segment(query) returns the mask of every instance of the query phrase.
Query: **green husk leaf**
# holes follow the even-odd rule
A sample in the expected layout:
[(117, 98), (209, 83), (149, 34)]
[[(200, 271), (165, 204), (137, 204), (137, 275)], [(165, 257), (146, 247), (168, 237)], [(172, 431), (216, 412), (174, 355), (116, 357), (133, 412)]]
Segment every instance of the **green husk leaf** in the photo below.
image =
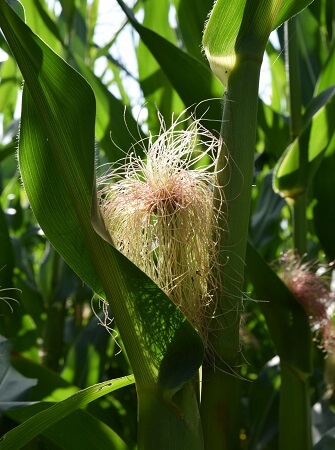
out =
[[(28, 197), (37, 219), (51, 243), (78, 275), (100, 295), (105, 295), (110, 303), (138, 383), (147, 384), (155, 383), (165, 370), (169, 373), (168, 367), (159, 368), (167, 350), (170, 355), (175, 352), (175, 376), (176, 387), (182, 385), (201, 363), (203, 355), (203, 346), (197, 333), (177, 308), (149, 278), (111, 245), (94, 231), (91, 221), (92, 210), (98, 220), (94, 229), (103, 229), (96, 206), (95, 185), (94, 142), (95, 102), (92, 90), (86, 81), (48, 47), (14, 14), (5, 1), (0, 0), (0, 24), (16, 58), (25, 80), (19, 150), (20, 169)], [(185, 371), (184, 358), (195, 355), (190, 367)], [(176, 332), (184, 335), (184, 342), (173, 340)]]

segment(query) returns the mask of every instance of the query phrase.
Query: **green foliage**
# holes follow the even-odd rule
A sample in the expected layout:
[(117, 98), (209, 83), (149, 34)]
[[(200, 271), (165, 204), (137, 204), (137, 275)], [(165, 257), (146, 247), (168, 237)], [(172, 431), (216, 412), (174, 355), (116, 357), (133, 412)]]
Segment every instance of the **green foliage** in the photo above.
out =
[[(316, 450), (334, 447), (334, 397), (325, 401), (325, 364), (329, 373), (331, 360), (325, 360), (303, 309), (276, 273), (272, 262), (296, 245), (297, 221), (303, 224), (307, 260), (314, 270), (335, 260), (335, 195), (334, 182), (335, 164), (334, 69), (335, 53), (334, 6), (331, 0), (266, 2), (245, 0), (237, 2), (217, 1), (203, 37), (206, 54), (223, 58), (229, 76), (218, 76), (227, 86), (225, 110), (222, 131), (228, 149), (240, 147), (246, 167), (231, 150), (230, 166), (224, 171), (228, 217), (235, 217), (222, 244), (228, 289), (235, 275), (234, 258), (239, 259), (238, 274), (243, 274), (246, 239), (250, 238), (246, 256), (246, 277), (238, 279), (233, 311), (222, 314), (223, 334), (213, 325), (212, 344), (223, 360), (216, 361), (219, 375), (211, 393), (215, 400), (230, 399), (227, 415), (214, 408), (206, 392), (213, 369), (205, 359), (202, 384), (203, 412), (200, 420), (198, 382), (194, 376), (203, 361), (204, 349), (197, 332), (157, 286), (109, 243), (97, 206), (95, 179), (96, 164), (115, 163), (130, 149), (142, 156), (149, 129), (154, 136), (160, 125), (155, 109), (159, 109), (167, 122), (188, 106), (211, 132), (220, 130), (222, 85), (212, 73), (201, 49), (202, 31), (214, 3), (209, 0), (139, 1), (133, 6), (117, 0), (124, 20), (107, 45), (99, 47), (95, 34), (99, 20), (99, 1), (60, 1), (58, 10), (43, 0), (24, 0), (26, 27), (19, 2), (0, 0), (0, 47), (8, 58), (0, 61), (0, 118), (3, 131), (0, 139), (0, 408), (3, 416), (0, 422), (0, 448), (112, 448), (186, 448), (215, 450), (207, 442), (206, 433), (217, 435), (217, 428), (223, 432), (235, 450), (309, 447), (310, 408), (323, 411), (313, 425)], [(278, 31), (278, 43), (268, 41), (268, 33), (305, 7), (294, 19), (300, 98), (298, 108), (302, 126), (293, 140), (290, 92), (285, 72), (286, 41), (281, 27)], [(131, 76), (142, 102), (137, 105), (127, 85), (127, 48), (123, 48), (121, 57), (115, 56), (121, 32), (132, 29), (138, 75)], [(272, 93), (266, 101), (257, 98), (258, 75), (253, 77), (254, 60), (260, 63), (265, 49), (269, 58)], [(249, 293), (243, 304), (242, 355), (236, 309), (242, 309), (242, 291)], [(16, 112), (23, 78), (24, 83), (21, 115)], [(144, 122), (136, 117), (139, 106), (149, 115)], [(103, 58), (107, 67), (99, 76), (96, 66)], [(206, 425), (205, 414), (219, 418)], [(234, 420), (227, 427), (225, 419), (236, 412)], [(298, 218), (295, 206), (303, 196)], [(293, 202), (295, 219), (290, 215)]]

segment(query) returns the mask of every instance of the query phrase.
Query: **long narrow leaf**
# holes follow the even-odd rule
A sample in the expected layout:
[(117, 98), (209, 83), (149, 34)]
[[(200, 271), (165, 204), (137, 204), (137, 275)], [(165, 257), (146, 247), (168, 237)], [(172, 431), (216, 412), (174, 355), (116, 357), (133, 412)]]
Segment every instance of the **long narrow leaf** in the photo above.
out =
[[(142, 40), (149, 49), (158, 62), (173, 86), (187, 107), (210, 98), (221, 97), (222, 93), (222, 88), (219, 82), (211, 73), (207, 66), (203, 63), (177, 47), (151, 30), (143, 26), (138, 22), (130, 9), (126, 6), (122, 0), (117, 0), (119, 4), (127, 16), (130, 22), (139, 34)], [(213, 106), (210, 112), (212, 117), (216, 119), (221, 116), (220, 106)]]
[(70, 397), (33, 416), (3, 436), (0, 441), (0, 448), (5, 450), (22, 448), (26, 444), (35, 437), (40, 434), (49, 427), (78, 409), (84, 407), (89, 403), (120, 388), (134, 383), (134, 376), (126, 376), (126, 377), (97, 384), (74, 394)]
[[(86, 411), (79, 409), (74, 412), (59, 420), (38, 434), (36, 441), (29, 444), (32, 448), (36, 442), (44, 448), (48, 448), (71, 449), (79, 448), (83, 449), (102, 448), (108, 448), (108, 450), (129, 450), (129, 448), (120, 436), (111, 428), (105, 423)], [(5, 415), (13, 420), (22, 422), (52, 407), (49, 403), (39, 402), (25, 408), (11, 410)], [(13, 439), (14, 449), (16, 450), (22, 441), (21, 437)], [(15, 430), (18, 430), (21, 436), (21, 431), (18, 426)]]
[(319, 96), (324, 97), (327, 102), (323, 107), (316, 112), (310, 121), (305, 127), (300, 136), (289, 146), (276, 166), (274, 176), (274, 188), (284, 196), (293, 198), (307, 190), (324, 156), (325, 151), (335, 130), (335, 88), (327, 90), (328, 94), (325, 98), (324, 93)]
[(300, 305), (294, 297), (292, 293), (283, 282), (269, 266), (249, 241), (247, 248), (246, 261), (247, 272), (254, 286), (254, 288), (260, 301), (260, 306), (265, 317), (273, 340), (282, 362), (294, 367), (302, 373), (309, 374), (311, 370), (311, 350), (305, 343), (311, 343), (310, 330), (307, 316)]
[[(100, 294), (104, 292), (110, 302), (138, 382), (145, 384), (160, 380), (172, 387), (180, 386), (191, 377), (202, 361), (203, 347), (198, 335), (182, 314), (150, 279), (94, 231), (91, 221), (91, 207), (94, 184), (94, 136), (95, 102), (92, 90), (85, 80), (53, 52), (18, 18), (5, 1), (0, 0), (0, 24), (23, 74), (26, 84), (24, 89), (19, 153), (21, 173), (28, 196), (36, 217), (47, 236), (57, 250), (84, 281)], [(174, 366), (174, 372), (170, 372), (168, 361)], [(185, 368), (185, 357), (189, 363)]]

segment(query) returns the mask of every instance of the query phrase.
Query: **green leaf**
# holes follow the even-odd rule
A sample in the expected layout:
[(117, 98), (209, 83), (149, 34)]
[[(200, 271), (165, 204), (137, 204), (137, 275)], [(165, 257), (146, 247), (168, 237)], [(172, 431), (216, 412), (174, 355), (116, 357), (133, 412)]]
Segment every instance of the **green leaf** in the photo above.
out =
[(21, 3), (17, 0), (8, 0), (7, 2), (13, 9), (23, 21), (25, 20), (25, 11)]
[(11, 357), (11, 363), (14, 368), (24, 376), (28, 378), (34, 378), (38, 380), (38, 384), (31, 389), (31, 398), (35, 403), (36, 401), (51, 402), (55, 403), (66, 399), (75, 393), (80, 391), (80, 388), (69, 383), (53, 371), (29, 359), (16, 356)]
[[(94, 316), (82, 331), (74, 343), (70, 348), (65, 359), (64, 366), (61, 374), (63, 378), (76, 385), (81, 387), (85, 387), (98, 382), (101, 378), (103, 374), (103, 369), (105, 366), (108, 358), (107, 351), (108, 341), (112, 338), (104, 326), (98, 326), (98, 318)], [(100, 314), (100, 319), (103, 323), (104, 319), (103, 314)]]
[(315, 88), (315, 95), (320, 93), (335, 84), (334, 76), (335, 70), (335, 41), (330, 52), (328, 56), (328, 58), (323, 67), (316, 85)]
[[(47, 402), (52, 403), (66, 399), (73, 394), (81, 390), (78, 387), (68, 383), (64, 379), (54, 372), (25, 358), (13, 357), (12, 362), (13, 367), (26, 377), (39, 379), (37, 386), (32, 388), (30, 394), (30, 398), (44, 409)], [(133, 397), (134, 386), (123, 391), (119, 391), (111, 396), (101, 398), (100, 400), (90, 403), (85, 410), (92, 414), (103, 422), (109, 424), (121, 436), (130, 439), (129, 430), (136, 426), (136, 404), (133, 400), (129, 401), (129, 397)], [(75, 436), (68, 436), (67, 431), (68, 428), (73, 431), (73, 426), (77, 426), (74, 414), (65, 418), (67, 425), (64, 426), (61, 421), (54, 425), (52, 429), (46, 430), (43, 434), (48, 437), (51, 432), (54, 435), (53, 429), (57, 430), (59, 435), (59, 430), (63, 425), (66, 430), (66, 436), (70, 441)], [(119, 363), (120, 356), (118, 356), (114, 362), (120, 368)], [(81, 441), (81, 437), (76, 434), (75, 437), (78, 442), (78, 446)], [(26, 414), (26, 412), (21, 410), (18, 414)], [(71, 448), (76, 448), (76, 441)], [(86, 436), (88, 443), (91, 438)], [(29, 417), (24, 416), (25, 420)], [(88, 431), (92, 428), (88, 427)], [(81, 411), (82, 415), (85, 412)]]
[(3, 291), (1, 294), (1, 288), (10, 288), (14, 286), (11, 284), (14, 267), (14, 254), (12, 245), (7, 224), (6, 217), (2, 209), (0, 203), (0, 240), (1, 244), (0, 249), (0, 300), (2, 295), (7, 296)]
[(37, 0), (32, 1), (30, 0), (20, 0), (25, 8), (26, 17), (25, 21), (30, 28), (36, 33), (54, 50), (60, 52), (62, 49), (62, 38), (59, 31), (55, 17), (47, 8), (45, 1)]
[[(286, 21), (293, 16), (297, 14), (314, 1), (312, 0), (280, 0), (281, 5), (274, 24), (273, 29), (277, 28)], [(272, 3), (277, 2), (278, 4), (278, 0), (272, 0)]]
[(272, 175), (271, 170), (264, 178), (259, 189), (255, 211), (251, 218), (249, 235), (252, 239), (256, 247), (260, 248), (270, 244), (279, 232), (279, 222), (281, 211), (285, 203), (285, 200), (275, 193), (272, 188)]
[(2, 148), (0, 150), (0, 162), (1, 162), (7, 158), (9, 156), (14, 154), (16, 150), (16, 146), (14, 142), (10, 142)]
[(260, 443), (265, 446), (273, 437), (277, 431), (278, 417), (279, 395), (280, 379), (279, 358), (276, 356), (265, 364), (258, 376), (257, 380), (252, 383), (249, 396), (250, 404), (249, 402), (250, 429), (251, 433), (249, 446), (250, 450), (255, 450), (259, 447)]
[(319, 24), (310, 11), (309, 8), (307, 8), (299, 14), (296, 19), (296, 29), (298, 46), (299, 72), (299, 77), (301, 93), (301, 99), (304, 106), (308, 104), (313, 95), (314, 89), (322, 66), (327, 56), (328, 52), (325, 46), (325, 38), (321, 35)]
[[(19, 154), (21, 171), (27, 194), (37, 219), (53, 246), (86, 283), (101, 295), (105, 294), (110, 304), (135, 375), (138, 391), (140, 440), (146, 448), (157, 448), (157, 440), (160, 436), (159, 429), (163, 427), (167, 435), (173, 435), (183, 446), (191, 440), (194, 444), (199, 441), (199, 426), (189, 427), (187, 417), (182, 421), (171, 398), (178, 391), (184, 392), (188, 380), (193, 377), (203, 360), (204, 350), (200, 337), (181, 312), (147, 276), (107, 242), (106, 231), (100, 219), (95, 189), (94, 168), (94, 135), (95, 105), (93, 93), (87, 82), (55, 54), (17, 18), (4, 1), (0, 0), (0, 24), (20, 66), (25, 80), (23, 96)], [(152, 441), (152, 435), (147, 432), (148, 423), (153, 424), (157, 432)], [(193, 405), (192, 414), (198, 410), (195, 396), (187, 394)], [(150, 401), (157, 405), (156, 409), (146, 407)]]
[(264, 151), (272, 157), (276, 161), (283, 153), (286, 148), (289, 141), (289, 131), (288, 122), (285, 116), (276, 112), (273, 108), (267, 105), (259, 99), (258, 105), (257, 116), (258, 127), (259, 125), (264, 133), (264, 144), (265, 148)]
[(250, 242), (247, 247), (246, 264), (246, 270), (253, 284), (259, 300), (261, 309), (266, 319), (271, 336), (276, 348), (281, 361), (300, 373), (304, 377), (308, 376), (311, 372), (311, 333), (307, 315), (292, 293), (283, 282), (269, 266)]
[(279, 448), (282, 449), (293, 448), (301, 450), (310, 449), (311, 433), (308, 379), (312, 372), (312, 341), (309, 323), (307, 315), (292, 293), (249, 242), (246, 257), (247, 270), (257, 295), (260, 300), (260, 307), (266, 319), (270, 334), (280, 358), (281, 378), (279, 428)]
[[(96, 127), (96, 136), (102, 149), (105, 151), (110, 161), (116, 161), (124, 157), (124, 153), (134, 146), (134, 138), (141, 140), (143, 136), (138, 125), (128, 109), (126, 109), (122, 104), (106, 87), (82, 61), (76, 58), (76, 62), (81, 73), (90, 84), (95, 94), (97, 104)], [(136, 147), (137, 156), (143, 154), (143, 149), (140, 145)]]
[[(92, 90), (85, 80), (55, 54), (14, 14), (5, 1), (0, 0), (0, 24), (15, 55), (25, 80), (23, 98), (19, 153), (20, 167), (27, 194), (37, 219), (51, 243), (78, 275), (100, 295), (104, 292), (110, 303), (138, 383), (156, 382), (169, 369), (165, 366), (160, 370), (160, 364), (167, 351), (175, 356), (174, 360), (176, 387), (188, 380), (191, 372), (195, 373), (203, 358), (203, 345), (198, 335), (178, 309), (148, 277), (95, 232), (91, 224), (92, 201), (96, 202), (94, 170), (94, 138), (95, 102)], [(102, 224), (95, 221), (95, 228), (106, 234)], [(173, 340), (176, 333), (184, 335), (182, 340)], [(189, 364), (185, 371), (184, 360), (187, 354)], [(93, 210), (97, 218), (98, 212), (94, 203)]]
[(177, 11), (177, 18), (180, 31), (183, 41), (188, 53), (202, 61), (204, 61), (204, 56), (202, 52), (201, 45), (204, 24), (213, 5), (213, 0), (204, 0), (200, 2), (195, 2), (192, 0), (173, 0)]
[[(160, 128), (160, 124), (157, 115), (157, 108), (166, 119), (168, 127), (173, 112), (178, 115), (185, 107), (156, 60), (144, 42), (140, 40), (137, 50), (137, 56), (140, 84), (144, 95), (147, 102), (148, 116), (147, 122), (151, 133), (158, 134)], [(169, 24), (169, 18), (170, 4), (169, 0), (161, 0), (158, 2), (154, 0), (145, 0), (143, 7), (144, 16), (143, 23), (144, 28), (152, 30), (159, 36), (174, 45), (176, 44), (177, 40), (176, 34)]]
[(0, 409), (2, 412), (8, 409), (17, 407), (21, 401), (26, 400), (27, 394), (31, 388), (37, 384), (37, 380), (35, 379), (25, 377), (15, 370), (10, 363), (9, 356), (11, 349), (10, 342), (2, 338), (0, 345), (1, 356), (0, 363)]
[(0, 77), (1, 81), (0, 88), (0, 110), (3, 115), (4, 113), (4, 124), (6, 127), (13, 118), (14, 113), (21, 82), (21, 77), (18, 70), (14, 59), (8, 54), (8, 59), (0, 64)]
[(313, 215), (316, 232), (322, 247), (330, 261), (335, 261), (335, 238), (334, 234), (335, 212), (335, 193), (334, 184), (335, 162), (335, 133), (333, 136), (325, 152), (323, 160), (316, 174), (314, 182), (314, 196), (317, 202), (313, 210)]
[(312, 99), (307, 106), (307, 107), (303, 116), (303, 120), (305, 124), (309, 124), (313, 119), (313, 118), (319, 110), (325, 106), (332, 98), (335, 93), (335, 85), (333, 85), (323, 90), (319, 94), (312, 98)]
[[(99, 420), (94, 416), (86, 411), (78, 410), (62, 418), (53, 425), (44, 430), (42, 435), (39, 433), (37, 442), (31, 443), (32, 446), (39, 445), (46, 449), (54, 446), (59, 449), (72, 448), (92, 449), (95, 448), (107, 448), (111, 450), (128, 450), (129, 448), (123, 440), (115, 433), (113, 429), (106, 425), (102, 420)], [(22, 422), (50, 408), (50, 404), (46, 403), (38, 403), (27, 407), (9, 411), (5, 414), (14, 421)], [(13, 443), (16, 447), (16, 438)]]
[[(274, 174), (274, 189), (285, 197), (294, 198), (306, 191), (310, 185), (317, 170), (323, 158), (327, 146), (335, 130), (335, 88), (321, 95), (321, 104), (317, 98), (315, 105), (315, 110), (326, 100), (326, 104), (315, 113), (298, 138), (289, 146), (276, 166)], [(314, 105), (310, 108), (313, 112)]]
[[(9, 156), (14, 154), (17, 148), (17, 144), (16, 140), (18, 135), (19, 129), (19, 119), (15, 119), (10, 121), (8, 125), (5, 129), (2, 139), (2, 143), (0, 145), (0, 163), (4, 160)], [(2, 166), (2, 177), (5, 173), (5, 178), (8, 173), (6, 173), (6, 169)], [(14, 106), (9, 114), (9, 116), (12, 118), (14, 111)], [(7, 121), (5, 118), (4, 122), (6, 123)], [(15, 102), (16, 104), (16, 97)]]
[(88, 44), (88, 35), (89, 31), (87, 27), (86, 19), (87, 11), (87, 0), (79, 2), (75, 2), (76, 7), (73, 19), (71, 26), (67, 31), (70, 41), (70, 49), (73, 55), (77, 55), (84, 60), (86, 57), (86, 51)]
[[(130, 22), (139, 34), (144, 44), (148, 47), (155, 58), (186, 106), (191, 106), (209, 98), (221, 97), (222, 93), (222, 89), (205, 64), (188, 54), (184, 52), (154, 32), (143, 26), (138, 22), (130, 9), (126, 6), (122, 0), (117, 0), (119, 4), (127, 16)], [(212, 117), (216, 119), (221, 116), (219, 105), (215, 110), (211, 111)]]
[[(139, 440), (145, 449), (156, 448), (163, 428), (167, 436), (174, 436), (183, 448), (189, 442), (194, 443), (193, 449), (200, 448), (200, 428), (198, 422), (193, 426), (188, 426), (197, 416), (198, 407), (195, 396), (187, 389), (189, 380), (194, 376), (203, 360), (204, 348), (200, 337), (181, 312), (150, 279), (112, 246), (101, 218), (96, 196), (94, 140), (95, 102), (93, 92), (88, 83), (50, 49), (17, 17), (4, 0), (0, 0), (0, 25), (20, 67), (25, 81), (22, 104), (22, 112), (19, 151), (19, 160), (22, 177), (30, 203), (37, 219), (51, 243), (78, 275), (100, 295), (105, 295), (110, 304), (131, 364), (137, 384), (139, 416)], [(186, 394), (193, 406), (185, 412), (186, 401), (181, 414), (177, 412), (171, 397), (179, 391)], [(154, 437), (148, 431), (148, 423), (152, 424), (157, 432)], [(156, 405), (155, 409), (146, 406), (151, 402)]]
[[(99, 0), (93, 0), (93, 2), (89, 5), (90, 4), (87, 5), (88, 13), (87, 28), (88, 26), (88, 41), (89, 43), (93, 42), (94, 36), (95, 28), (97, 24), (99, 11)], [(63, 2), (66, 3), (68, 2)]]
[(55, 423), (77, 410), (84, 407), (89, 403), (103, 396), (123, 387), (134, 383), (134, 378), (132, 375), (125, 377), (100, 383), (78, 392), (74, 394), (65, 400), (61, 401), (44, 411), (39, 412), (23, 422), (23, 423), (11, 431), (5, 434), (0, 440), (0, 449), (10, 449), (21, 448), (31, 440)]
[[(280, 112), (283, 108), (282, 102), (284, 99), (283, 93), (286, 93), (287, 89), (287, 82), (286, 78), (285, 65), (282, 49), (277, 50), (272, 44), (269, 40), (266, 46), (266, 51), (269, 58), (269, 63), (271, 74), (271, 107), (276, 111)], [(280, 135), (280, 133), (277, 133), (277, 139)]]
[(60, 0), (60, 1), (62, 8), (62, 14), (63, 14), (68, 25), (70, 27), (73, 20), (74, 15), (75, 11), (75, 7), (76, 1), (74, 0)]
[(225, 0), (218, 0), (215, 4), (205, 28), (203, 39), (203, 46), (213, 72), (219, 78), (223, 85), (227, 85), (228, 79), (235, 66), (243, 59), (261, 61), (270, 32), (309, 4), (312, 0), (260, 0), (238, 0), (233, 2)]

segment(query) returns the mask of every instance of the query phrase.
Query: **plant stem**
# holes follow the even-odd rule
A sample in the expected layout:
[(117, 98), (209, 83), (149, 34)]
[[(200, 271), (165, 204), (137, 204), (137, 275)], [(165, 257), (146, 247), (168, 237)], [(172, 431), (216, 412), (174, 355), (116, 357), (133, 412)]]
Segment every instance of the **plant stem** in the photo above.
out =
[(65, 312), (65, 300), (60, 293), (57, 285), (59, 281), (61, 271), (63, 270), (64, 264), (59, 255), (53, 248), (51, 248), (52, 260), (52, 273), (51, 290), (46, 301), (47, 318), (45, 327), (44, 338), (44, 351), (43, 364), (48, 368), (57, 372), (59, 369), (59, 363), (62, 355)]
[(284, 28), (285, 36), (286, 60), (286, 71), (289, 88), (289, 101), (290, 123), (290, 134), (292, 142), (299, 135), (303, 126), (303, 123), (301, 111), (301, 98), (300, 79), (299, 56), (299, 49), (296, 28), (297, 18), (293, 17), (285, 23), (285, 30)]
[(281, 381), (280, 404), (279, 437), (279, 450), (312, 450), (311, 427), (310, 401), (308, 377), (295, 371), (285, 363), (281, 363)]
[[(238, 375), (240, 360), (240, 340), (239, 333), (243, 291), (246, 244), (248, 233), (249, 218), (254, 160), (254, 150), (256, 134), (259, 76), (261, 62), (255, 59), (245, 59), (238, 62), (229, 77), (229, 82), (224, 99), (224, 109), (222, 123), (222, 133), (223, 141), (218, 168), (220, 172), (218, 183), (224, 190), (224, 205), (225, 219), (221, 222), (222, 233), (220, 245), (221, 250), (223, 294), (209, 327), (213, 330), (209, 338), (209, 348), (214, 354), (215, 364), (205, 365), (203, 371), (203, 385), (201, 410), (205, 444), (205, 448), (209, 450), (224, 449), (231, 450), (237, 447), (239, 424), (239, 387), (240, 381)], [(223, 192), (217, 192), (215, 198), (219, 197)], [(212, 356), (208, 355), (209, 363)]]
[[(310, 401), (308, 375), (300, 372), (297, 368), (299, 364), (287, 365), (281, 357), (281, 379), (280, 402), (279, 431), (279, 449), (308, 450), (312, 449), (311, 432)], [(299, 52), (296, 28), (298, 18), (294, 17), (285, 23), (286, 59), (286, 67), (289, 84), (290, 135), (292, 140), (299, 136), (303, 127), (303, 121), (301, 111), (301, 100), (299, 58)], [(293, 200), (293, 230), (294, 248), (301, 257), (306, 253), (307, 245), (307, 220), (306, 211), (308, 199), (306, 190)], [(308, 151), (307, 147), (301, 145), (299, 149), (299, 164), (303, 167), (307, 167)], [(306, 348), (311, 345), (310, 338), (305, 341)]]
[[(297, 33), (297, 18), (293, 17), (289, 21), (285, 22), (286, 68), (287, 77), (289, 85), (289, 100), (290, 122), (290, 134), (292, 142), (299, 135), (303, 127), (303, 121), (301, 111), (301, 98), (300, 79), (299, 56), (299, 51)], [(293, 219), (294, 237), (294, 246), (299, 255), (303, 255), (306, 251), (307, 245), (307, 220), (306, 216), (307, 198), (307, 194), (303, 193), (298, 198), (294, 199), (292, 210)], [(300, 163), (303, 164), (303, 162), (308, 156), (305, 148), (300, 148)]]
[(238, 444), (240, 421), (240, 379), (230, 373), (226, 373), (218, 369), (217, 371), (209, 366), (203, 368), (203, 377), (201, 408), (203, 432), (204, 436), (206, 450), (216, 449), (229, 450), (233, 450), (237, 448)]
[(147, 390), (140, 392), (139, 398), (138, 415), (139, 420), (138, 427), (139, 432), (138, 437), (138, 450), (173, 450), (182, 449), (203, 450), (203, 442), (200, 418), (194, 382), (190, 381), (184, 385), (172, 399), (164, 399), (160, 390)]
[(294, 199), (293, 208), (293, 227), (294, 247), (300, 256), (302, 256), (306, 253), (307, 245), (307, 221), (306, 214), (307, 200), (307, 196), (305, 192)]

